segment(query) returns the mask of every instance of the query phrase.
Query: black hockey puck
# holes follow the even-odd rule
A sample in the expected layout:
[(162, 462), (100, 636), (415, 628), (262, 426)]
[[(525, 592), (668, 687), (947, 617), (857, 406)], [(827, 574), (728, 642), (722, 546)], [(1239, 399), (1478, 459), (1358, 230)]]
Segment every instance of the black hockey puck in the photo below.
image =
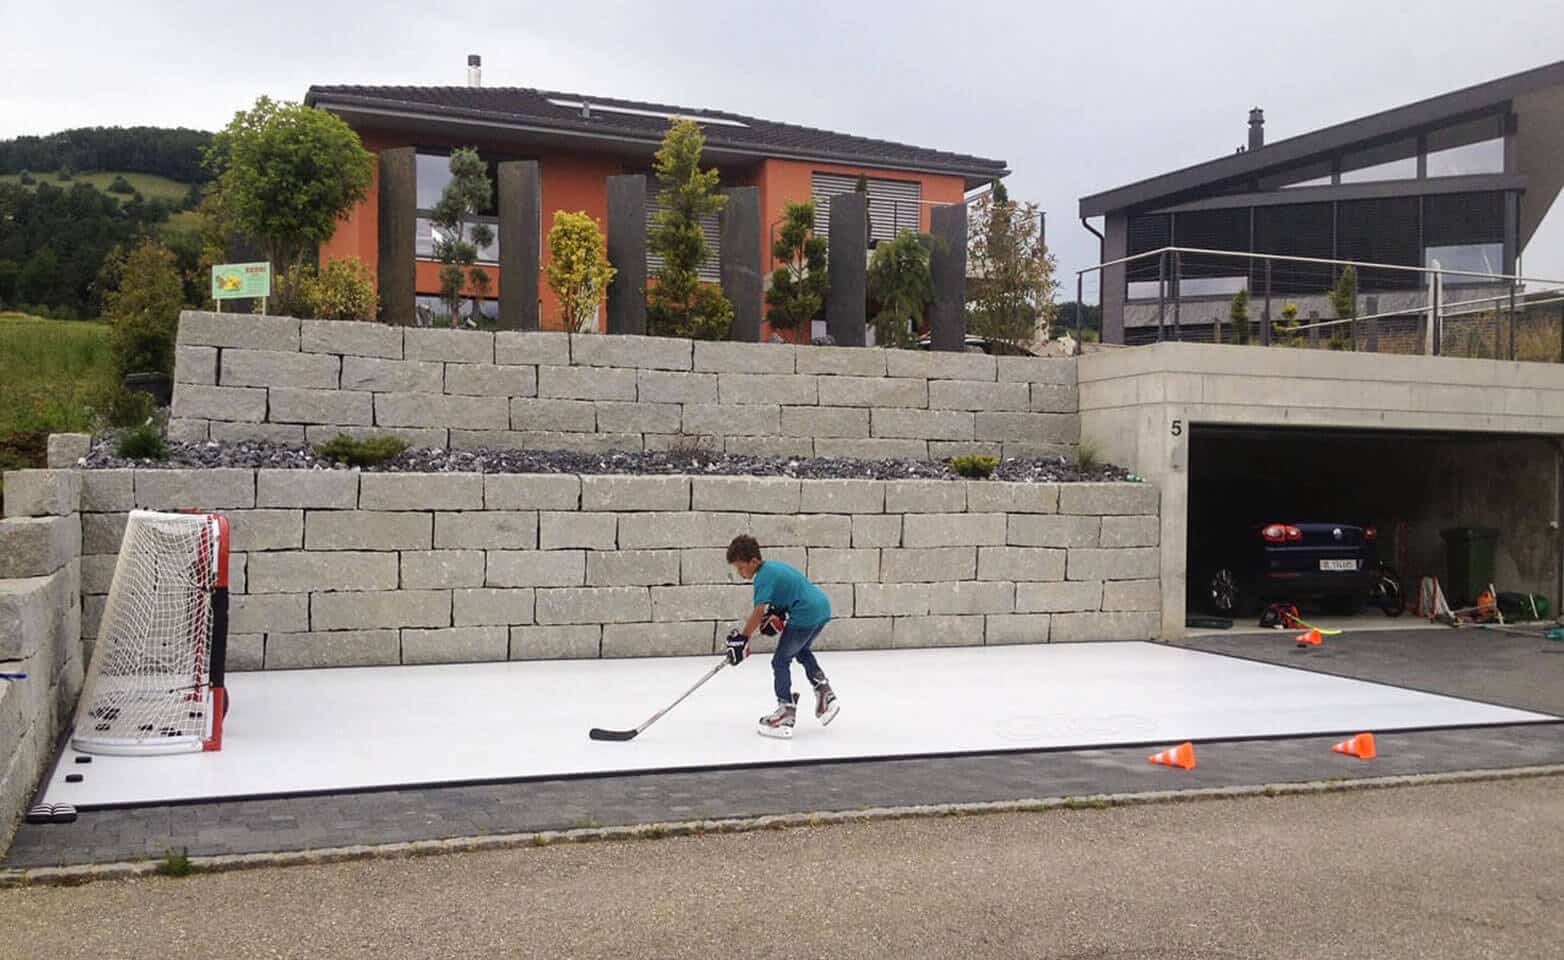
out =
[(82, 774), (76, 773), (68, 774), (65, 779), (67, 783), (75, 783), (82, 782), (84, 778)]
[(74, 758), (74, 762), (78, 764), (90, 764), (92, 761), (92, 757), (85, 755), (78, 755)]

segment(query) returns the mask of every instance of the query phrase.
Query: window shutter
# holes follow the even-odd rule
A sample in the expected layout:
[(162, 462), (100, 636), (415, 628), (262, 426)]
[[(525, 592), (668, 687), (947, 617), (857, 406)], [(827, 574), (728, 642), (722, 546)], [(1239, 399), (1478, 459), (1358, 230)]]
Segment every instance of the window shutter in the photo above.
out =
[[(708, 255), (697, 274), (700, 280), (713, 283), (721, 283), (720, 256), (720, 214), (712, 214), (700, 219), (701, 227), (707, 243)], [(646, 205), (646, 225), (649, 239), (656, 226), (659, 213), (664, 209), (661, 200), (661, 191), (652, 192), (654, 185), (650, 185)], [(662, 258), (656, 254), (648, 243), (646, 260), (648, 275), (654, 275), (662, 266)]]
[[(920, 182), (870, 178), (868, 182), (868, 207), (871, 241), (893, 240), (901, 230), (920, 231), (921, 187)], [(832, 197), (854, 191), (858, 177), (815, 172), (812, 176), (812, 195), (816, 208), (816, 232), (829, 237), (829, 202)]]

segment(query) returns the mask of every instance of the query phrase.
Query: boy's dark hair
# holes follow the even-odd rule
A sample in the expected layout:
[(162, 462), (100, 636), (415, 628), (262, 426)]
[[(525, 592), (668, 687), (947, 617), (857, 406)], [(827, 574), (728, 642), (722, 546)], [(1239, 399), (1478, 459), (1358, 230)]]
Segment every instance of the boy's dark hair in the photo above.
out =
[(758, 561), (762, 559), (759, 543), (754, 537), (747, 535), (739, 535), (733, 539), (727, 547), (726, 558), (728, 563), (754, 560)]

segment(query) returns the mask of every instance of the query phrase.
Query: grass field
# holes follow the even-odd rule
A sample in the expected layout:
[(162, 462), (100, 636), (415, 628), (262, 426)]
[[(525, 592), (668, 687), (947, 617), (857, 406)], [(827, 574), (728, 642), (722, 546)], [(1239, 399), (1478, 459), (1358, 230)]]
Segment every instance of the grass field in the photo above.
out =
[[(117, 176), (122, 176), (148, 200), (160, 197), (175, 203), (182, 201), (190, 188), (188, 184), (156, 175), (128, 172), (105, 171), (75, 174), (71, 181), (56, 181), (54, 172), (41, 172), (35, 171), (31, 174), (40, 183), (48, 183), (61, 188), (68, 188), (75, 182), (86, 182), (104, 192)], [(15, 183), (19, 181), (19, 174), (0, 175), (0, 182)], [(109, 196), (130, 196), (110, 193)]]
[(59, 321), (0, 311), (0, 470), (42, 466), (48, 433), (86, 430), (93, 419), (93, 408), (104, 404), (113, 392), (114, 376), (108, 325), (100, 323)]

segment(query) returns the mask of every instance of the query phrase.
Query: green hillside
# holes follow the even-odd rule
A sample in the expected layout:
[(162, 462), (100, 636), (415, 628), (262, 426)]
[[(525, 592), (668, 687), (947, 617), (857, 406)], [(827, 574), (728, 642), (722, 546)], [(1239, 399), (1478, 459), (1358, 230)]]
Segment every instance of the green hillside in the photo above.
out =
[[(156, 175), (132, 172), (108, 171), (85, 172), (74, 174), (71, 181), (58, 181), (54, 172), (32, 171), (31, 175), (37, 184), (45, 182), (67, 189), (73, 182), (85, 182), (105, 192), (116, 177), (122, 177), (148, 200), (163, 199), (175, 204), (181, 203), (189, 191), (189, 184)], [(0, 174), (0, 183), (20, 184), (20, 174)], [(127, 199), (132, 195), (109, 194), (122, 200)]]

